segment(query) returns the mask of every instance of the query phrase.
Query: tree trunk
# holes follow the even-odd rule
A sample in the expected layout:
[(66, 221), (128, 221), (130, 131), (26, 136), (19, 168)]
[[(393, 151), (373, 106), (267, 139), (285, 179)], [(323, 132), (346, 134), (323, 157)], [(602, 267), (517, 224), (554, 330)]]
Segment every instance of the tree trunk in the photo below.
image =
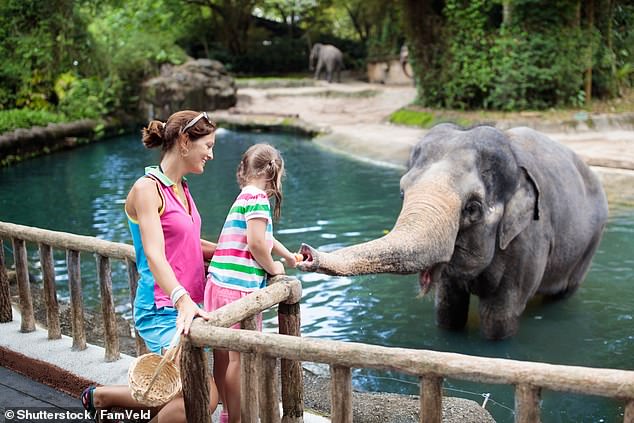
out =
[(590, 41), (588, 49), (588, 55), (587, 59), (588, 63), (585, 75), (584, 92), (585, 90), (585, 101), (587, 107), (591, 104), (592, 96), (592, 82), (593, 60), (593, 56), (594, 52), (593, 45), (594, 44), (592, 36), (594, 25), (594, 0), (587, 0), (586, 4), (587, 20), (587, 31), (590, 38)]
[(512, 22), (513, 15), (512, 10), (512, 0), (503, 0), (503, 26), (507, 28), (511, 26)]
[(434, 99), (430, 96), (440, 77), (441, 61), (441, 55), (444, 50), (443, 45), (443, 38), (441, 34), (443, 19), (441, 12), (436, 12), (433, 7), (434, 2), (427, 0), (399, 0), (403, 11), (402, 15), (403, 25), (409, 51), (409, 59), (414, 72), (418, 93), (418, 98), (423, 106), (428, 104)]

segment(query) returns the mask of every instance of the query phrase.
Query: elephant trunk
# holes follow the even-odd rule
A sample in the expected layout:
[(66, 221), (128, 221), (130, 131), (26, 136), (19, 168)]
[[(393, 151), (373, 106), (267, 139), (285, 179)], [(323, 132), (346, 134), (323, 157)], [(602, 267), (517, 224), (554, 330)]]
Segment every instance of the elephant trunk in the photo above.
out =
[(301, 251), (306, 260), (298, 267), (303, 270), (319, 272), (334, 275), (354, 275), (376, 273), (409, 273), (422, 272), (430, 269), (436, 264), (448, 262), (452, 256), (460, 218), (461, 202), (457, 193), (449, 188), (447, 183), (426, 185), (424, 189), (413, 187), (406, 192), (402, 209), (393, 229), (388, 234), (381, 238), (328, 253), (320, 252), (304, 244)]

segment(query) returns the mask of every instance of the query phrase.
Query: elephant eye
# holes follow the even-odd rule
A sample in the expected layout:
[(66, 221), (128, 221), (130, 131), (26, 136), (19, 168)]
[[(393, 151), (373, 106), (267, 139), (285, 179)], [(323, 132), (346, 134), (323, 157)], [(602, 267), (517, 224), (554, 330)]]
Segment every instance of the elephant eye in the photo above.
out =
[(466, 206), (464, 210), (466, 217), (468, 217), (470, 221), (475, 221), (479, 219), (482, 215), (482, 206), (480, 202), (476, 201), (470, 201)]

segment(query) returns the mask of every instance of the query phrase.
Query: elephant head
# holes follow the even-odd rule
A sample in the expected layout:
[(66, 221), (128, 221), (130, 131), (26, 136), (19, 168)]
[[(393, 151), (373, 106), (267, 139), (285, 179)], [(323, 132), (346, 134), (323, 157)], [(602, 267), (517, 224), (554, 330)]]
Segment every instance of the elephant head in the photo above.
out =
[(320, 54), (320, 52), (322, 45), (321, 43), (315, 43), (312, 48), (309, 57), (309, 70), (314, 71), (316, 62)]
[(484, 126), (464, 131), (453, 125), (445, 124), (434, 127), (413, 149), (408, 164), (408, 170), (401, 179), (400, 186), (403, 203), (401, 212), (392, 230), (382, 238), (329, 253), (319, 252), (306, 244), (301, 247), (306, 260), (299, 265), (302, 270), (320, 272), (333, 275), (353, 275), (373, 273), (420, 273), (421, 286), (426, 291), (441, 271), (468, 276), (477, 274), (490, 263), (496, 248), (496, 239), (502, 249), (526, 226), (537, 210), (538, 191), (534, 182), (530, 182), (530, 176), (519, 166), (504, 134), (493, 128)]
[[(509, 136), (493, 127), (481, 126), (466, 130), (451, 124), (443, 124), (432, 128), (412, 150), (406, 172), (399, 183), (403, 200), (402, 209), (392, 230), (381, 238), (328, 253), (319, 251), (303, 243), (300, 251), (305, 259), (298, 266), (300, 270), (313, 271), (334, 275), (353, 275), (375, 273), (418, 273), (422, 293), (426, 293), (432, 286), (436, 286), (436, 312), (439, 326), (455, 329), (463, 328), (466, 323), (470, 294), (481, 296), (481, 321), (488, 338), (501, 338), (509, 336), (517, 329), (512, 321), (518, 317), (525, 305), (511, 306), (508, 320), (502, 311), (496, 315), (483, 310), (486, 295), (500, 302), (490, 308), (504, 308), (521, 296), (521, 302), (536, 292), (532, 287), (518, 293), (511, 292), (501, 300), (495, 295), (505, 267), (499, 261), (511, 243), (540, 214), (540, 189), (527, 167), (522, 164), (522, 155), (513, 150)], [(509, 283), (516, 283), (511, 274)], [(505, 322), (499, 325), (498, 318)]]

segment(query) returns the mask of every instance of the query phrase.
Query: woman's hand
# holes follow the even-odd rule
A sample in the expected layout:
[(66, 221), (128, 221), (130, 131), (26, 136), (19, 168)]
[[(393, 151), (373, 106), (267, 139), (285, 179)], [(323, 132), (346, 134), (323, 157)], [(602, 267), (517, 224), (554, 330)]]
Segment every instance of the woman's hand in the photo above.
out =
[(206, 320), (210, 319), (208, 313), (203, 310), (187, 295), (184, 295), (176, 302), (175, 307), (178, 311), (176, 323), (177, 332), (185, 335), (189, 335), (189, 330), (195, 317), (199, 316)]

